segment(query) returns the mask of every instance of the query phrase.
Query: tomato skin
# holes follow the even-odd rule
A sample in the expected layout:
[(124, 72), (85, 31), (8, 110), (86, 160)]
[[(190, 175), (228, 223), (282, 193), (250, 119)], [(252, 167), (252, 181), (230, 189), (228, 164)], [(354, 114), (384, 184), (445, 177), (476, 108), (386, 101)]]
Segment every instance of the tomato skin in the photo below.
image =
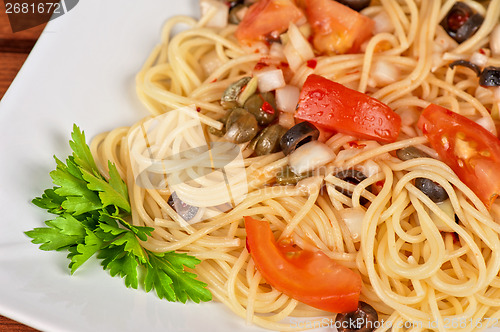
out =
[(391, 108), (379, 101), (364, 94), (312, 73), (306, 80), (301, 91), (298, 108), (294, 116), (300, 120), (304, 120), (327, 129), (355, 136), (359, 138), (372, 139), (383, 142), (394, 142), (398, 137), (401, 126), (401, 118)]
[(304, 17), (304, 13), (290, 0), (260, 0), (249, 7), (249, 8), (243, 19), (239, 24), (235, 33), (236, 38), (243, 44), (250, 44), (255, 41), (265, 41), (267, 36), (268, 37), (275, 33), (276, 37), (287, 30), (291, 22), (296, 22)]
[(422, 112), (418, 122), (418, 126), (429, 140), (430, 144), (440, 157), (457, 175), (482, 201), (488, 209), (500, 193), (500, 140), (494, 135), (475, 122), (463, 116), (435, 104), (431, 104)]
[(245, 217), (245, 226), (247, 234), (247, 247), (257, 268), (267, 282), (276, 289), (299, 301), (319, 309), (331, 312), (350, 312), (356, 310), (362, 283), (360, 275), (334, 261), (320, 251), (316, 252), (298, 249), (286, 242), (276, 243), (275, 239), (268, 222), (254, 219), (250, 217)]
[(312, 27), (314, 33), (313, 42), (315, 49), (321, 53), (331, 55), (349, 53), (358, 53), (363, 43), (371, 38), (374, 28), (374, 21), (344, 5), (332, 0), (306, 0), (306, 15), (308, 20)]

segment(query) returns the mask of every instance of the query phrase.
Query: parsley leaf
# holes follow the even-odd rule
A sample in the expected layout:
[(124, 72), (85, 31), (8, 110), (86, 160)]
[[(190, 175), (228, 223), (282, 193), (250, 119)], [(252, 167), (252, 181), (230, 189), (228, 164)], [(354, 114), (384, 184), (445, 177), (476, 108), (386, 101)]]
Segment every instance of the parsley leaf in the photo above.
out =
[[(113, 276), (119, 275), (124, 278), (126, 287), (138, 288), (140, 284), (147, 292), (154, 289), (159, 297), (172, 301), (179, 301), (184, 303), (189, 299), (195, 302), (210, 301), (212, 296), (206, 284), (196, 279), (196, 275), (185, 268), (192, 269), (201, 261), (192, 256), (175, 252), (155, 253), (142, 247), (141, 241), (146, 241), (154, 229), (150, 227), (136, 226), (130, 223), (131, 207), (128, 198), (128, 190), (115, 165), (108, 161), (108, 177), (101, 175), (86, 142), (84, 133), (74, 124), (69, 145), (74, 152), (64, 162), (56, 158), (56, 169), (50, 173), (55, 187), (45, 190), (42, 195), (32, 200), (35, 205), (57, 216), (53, 219), (45, 222), (47, 227), (36, 228), (24, 233), (32, 239), (32, 243), (39, 244), (41, 250), (68, 250), (69, 267), (72, 274), (90, 258), (95, 255), (102, 260), (101, 265)], [(144, 278), (138, 278), (141, 273), (145, 274)]]

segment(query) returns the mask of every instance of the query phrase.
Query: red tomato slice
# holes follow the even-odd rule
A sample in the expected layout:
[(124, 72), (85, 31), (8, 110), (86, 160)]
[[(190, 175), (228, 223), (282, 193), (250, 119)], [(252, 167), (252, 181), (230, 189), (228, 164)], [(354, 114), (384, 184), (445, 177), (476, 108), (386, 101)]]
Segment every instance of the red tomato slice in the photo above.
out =
[(317, 75), (312, 74), (307, 78), (302, 89), (295, 117), (301, 120), (305, 120), (324, 128), (366, 139), (372, 139), (384, 142), (394, 142), (398, 137), (401, 126), (401, 118), (385, 104), (369, 96)]
[(243, 44), (249, 44), (255, 41), (261, 40), (265, 41), (269, 38), (276, 38), (288, 29), (290, 23), (298, 21), (305, 16), (302, 11), (290, 0), (261, 0), (250, 6), (243, 19), (239, 24), (235, 33), (236, 38)]
[(435, 149), (439, 156), (458, 176), (482, 201), (488, 209), (500, 193), (500, 140), (494, 135), (475, 122), (467, 118), (438, 105), (430, 104), (422, 113), (418, 122), (418, 126), (429, 140), (431, 146)]
[(357, 309), (359, 295), (362, 287), (362, 283), (360, 275), (334, 261), (320, 251), (316, 252), (298, 249), (285, 241), (277, 245), (268, 222), (256, 220), (251, 217), (245, 217), (245, 226), (247, 234), (247, 247), (257, 268), (268, 283), (278, 290), (299, 301), (319, 309), (331, 312), (351, 312)]
[(313, 42), (315, 49), (322, 53), (331, 54), (357, 53), (364, 42), (370, 39), (373, 34), (374, 25), (374, 21), (344, 5), (332, 0), (306, 0), (306, 13), (308, 20), (312, 27), (314, 33)]

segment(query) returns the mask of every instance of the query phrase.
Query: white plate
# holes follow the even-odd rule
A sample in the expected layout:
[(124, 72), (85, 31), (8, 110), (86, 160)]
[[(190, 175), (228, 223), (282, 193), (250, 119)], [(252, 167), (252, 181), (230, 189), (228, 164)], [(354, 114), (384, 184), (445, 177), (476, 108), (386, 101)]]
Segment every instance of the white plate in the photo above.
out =
[(157, 298), (155, 294), (126, 288), (122, 279), (112, 277), (100, 267), (97, 260), (91, 261), (70, 277), (65, 253), (45, 252), (38, 249), (23, 232), (42, 225), (50, 216), (30, 203), (31, 199), (41, 194), (44, 189), (51, 187), (49, 173), (55, 166), (53, 154), (65, 159), (69, 152), (68, 142), (73, 123), (79, 124), (89, 138), (100, 132), (131, 124), (148, 114), (135, 95), (134, 77), (149, 53), (159, 40), (162, 24), (168, 17), (178, 14), (198, 15), (198, 0), (181, 1), (165, 0), (84, 0), (63, 16), (50, 22), (28, 59), (0, 104), (0, 242), (0, 314), (4, 315), (44, 331), (121, 331), (194, 331), (198, 330), (219, 331), (260, 331), (257, 327), (245, 325), (244, 321), (219, 303), (190, 304), (172, 303)]

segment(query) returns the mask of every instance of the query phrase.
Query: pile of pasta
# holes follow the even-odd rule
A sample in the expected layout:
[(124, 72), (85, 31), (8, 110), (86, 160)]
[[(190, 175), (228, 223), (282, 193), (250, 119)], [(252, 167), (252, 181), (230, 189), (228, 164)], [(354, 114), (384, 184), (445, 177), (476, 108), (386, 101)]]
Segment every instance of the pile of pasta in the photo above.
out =
[[(472, 191), (437, 156), (416, 126), (420, 111), (431, 103), (439, 104), (459, 114), (483, 119), (488, 124), (493, 124), (489, 111), (497, 101), (490, 90), (480, 87), (473, 71), (462, 67), (449, 68), (448, 64), (453, 60), (467, 59), (488, 46), (488, 37), (500, 16), (500, 1), (482, 2), (464, 1), (484, 16), (484, 22), (478, 31), (466, 41), (451, 48), (438, 44), (443, 32), (439, 23), (455, 1), (423, 0), (378, 0), (362, 12), (371, 18), (382, 12), (387, 13), (394, 31), (377, 33), (365, 46), (363, 53), (318, 57), (315, 69), (303, 64), (293, 74), (288, 83), (300, 88), (309, 74), (315, 73), (372, 96), (389, 105), (402, 119), (402, 129), (398, 141), (388, 144), (368, 142), (364, 148), (352, 149), (348, 144), (357, 138), (337, 133), (325, 142), (338, 157), (321, 172), (322, 186), (273, 186), (277, 172), (288, 164), (282, 152), (256, 157), (243, 144), (242, 151), (249, 188), (246, 198), (233, 208), (205, 221), (187, 225), (180, 222), (167, 202), (171, 193), (169, 189), (145, 188), (137, 185), (130, 164), (128, 142), (130, 133), (144, 123), (145, 119), (129, 128), (119, 128), (97, 136), (90, 147), (104, 173), (108, 160), (114, 162), (128, 185), (134, 224), (155, 227), (152, 238), (143, 244), (149, 250), (186, 252), (202, 260), (194, 272), (206, 283), (216, 299), (249, 322), (274, 330), (294, 330), (287, 317), (335, 317), (332, 313), (323, 312), (298, 302), (268, 285), (257, 270), (245, 246), (244, 216), (256, 216), (269, 222), (276, 237), (292, 236), (299, 246), (313, 246), (338, 262), (360, 273), (363, 281), (361, 299), (374, 307), (385, 322), (394, 331), (409, 329), (398, 322), (412, 322), (412, 330), (455, 328), (464, 331), (488, 327), (500, 318), (500, 204), (495, 202), (489, 211)], [(220, 29), (205, 27), (206, 17), (199, 20), (183, 16), (169, 18), (164, 26), (161, 43), (154, 49), (136, 78), (138, 96), (154, 117), (182, 107), (196, 105), (203, 126), (211, 126), (225, 111), (220, 104), (220, 98), (227, 86), (242, 77), (251, 75), (256, 63), (268, 55), (243, 49), (234, 37), (235, 25)], [(441, 185), (447, 192), (457, 220), (450, 217), (413, 184), (418, 177), (425, 177)], [(363, 209), (364, 217), (359, 241), (354, 240), (341, 216), (344, 209)], [(367, 178), (356, 186), (332, 176), (335, 171), (359, 167), (370, 170)], [(374, 67), (381, 63), (389, 63), (397, 69), (397, 81), (382, 84), (371, 76)], [(403, 161), (396, 157), (395, 150), (415, 146), (434, 158), (419, 158)], [(219, 65), (210, 72), (202, 65), (206, 56), (216, 57)], [(344, 188), (353, 192), (352, 198), (342, 195), (337, 188)], [(500, 65), (500, 60), (489, 56), (487, 65)], [(436, 225), (436, 219), (451, 230), (443, 232)], [(380, 187), (375, 194), (366, 189), (372, 184)], [(165, 139), (176, 140), (166, 131)], [(362, 197), (369, 202), (363, 206), (360, 202)]]

